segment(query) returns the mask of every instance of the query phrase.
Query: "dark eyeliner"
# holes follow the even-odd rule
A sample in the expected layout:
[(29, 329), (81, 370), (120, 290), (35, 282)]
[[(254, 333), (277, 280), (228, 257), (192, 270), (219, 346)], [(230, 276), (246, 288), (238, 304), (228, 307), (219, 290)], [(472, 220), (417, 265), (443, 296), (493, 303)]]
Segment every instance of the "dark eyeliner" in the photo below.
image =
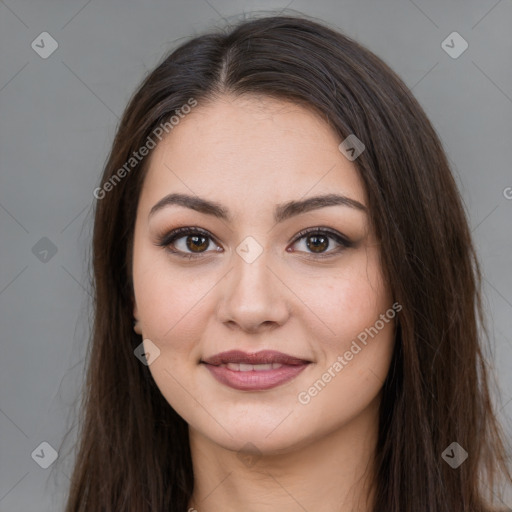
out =
[[(189, 226), (174, 229), (167, 233), (158, 237), (158, 240), (155, 245), (162, 247), (172, 254), (188, 259), (192, 259), (203, 256), (204, 252), (194, 253), (185, 253), (171, 248), (173, 242), (187, 235), (192, 235), (196, 234), (201, 235), (213, 241), (216, 245), (220, 245), (209, 232), (199, 227)], [(349, 248), (354, 246), (353, 242), (338, 232), (329, 228), (321, 227), (314, 227), (305, 229), (296, 234), (290, 245), (292, 245), (309, 235), (324, 235), (336, 241), (342, 248), (323, 253), (305, 252), (309, 256), (317, 259), (330, 257), (339, 254), (345, 248)]]
[(291, 243), (292, 245), (309, 235), (327, 235), (341, 245), (342, 248), (334, 249), (336, 250), (323, 253), (319, 253), (307, 252), (308, 256), (312, 256), (315, 258), (327, 258), (338, 254), (344, 249), (354, 247), (354, 242), (353, 242), (345, 236), (334, 230), (324, 227), (314, 227), (312, 228), (308, 228), (301, 231), (297, 234)]
[(208, 238), (218, 245), (219, 245), (208, 231), (198, 227), (190, 226), (173, 229), (167, 233), (158, 237), (157, 246), (162, 247), (171, 253), (187, 259), (193, 259), (197, 257), (201, 257), (204, 253), (184, 253), (178, 250), (172, 249), (171, 246), (174, 241), (186, 235), (191, 235), (198, 234)]

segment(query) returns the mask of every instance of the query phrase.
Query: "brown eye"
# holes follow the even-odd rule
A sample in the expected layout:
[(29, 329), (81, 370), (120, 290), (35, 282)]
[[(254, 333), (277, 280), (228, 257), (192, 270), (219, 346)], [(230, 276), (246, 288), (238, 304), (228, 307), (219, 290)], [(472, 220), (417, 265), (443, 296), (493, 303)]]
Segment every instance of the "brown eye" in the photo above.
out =
[(322, 252), (328, 248), (329, 244), (328, 237), (321, 235), (310, 235), (306, 237), (306, 244), (308, 248), (314, 252)]
[[(299, 252), (304, 252), (310, 255), (317, 256), (320, 258), (334, 256), (340, 253), (345, 249), (353, 246), (353, 243), (346, 237), (340, 233), (326, 228), (312, 228), (312, 229), (301, 231), (297, 236), (293, 244), (299, 246)], [(333, 245), (330, 241), (334, 241), (334, 248), (331, 250), (327, 250)], [(301, 243), (303, 244), (302, 248), (300, 247)]]
[(186, 246), (193, 252), (202, 252), (208, 248), (209, 244), (207, 237), (200, 235), (201, 236), (193, 235), (187, 236), (181, 238), (186, 238)]
[[(214, 238), (207, 232), (200, 228), (190, 227), (184, 227), (176, 229), (161, 237), (157, 245), (165, 248), (170, 252), (179, 256), (190, 259), (195, 257), (199, 257), (205, 253), (210, 246)], [(214, 252), (219, 252), (222, 250), (218, 245)]]

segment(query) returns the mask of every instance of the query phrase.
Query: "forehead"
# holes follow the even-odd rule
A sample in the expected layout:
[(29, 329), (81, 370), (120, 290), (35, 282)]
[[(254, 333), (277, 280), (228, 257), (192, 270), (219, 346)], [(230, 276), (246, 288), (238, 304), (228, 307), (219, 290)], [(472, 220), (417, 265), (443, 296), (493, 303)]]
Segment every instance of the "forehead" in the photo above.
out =
[(252, 200), (267, 201), (294, 199), (306, 196), (337, 191), (364, 203), (365, 195), (362, 183), (355, 166), (337, 149), (341, 139), (317, 113), (299, 104), (267, 97), (246, 95), (240, 97), (224, 96), (206, 104), (199, 104), (181, 120), (153, 151), (150, 159), (141, 199), (155, 202), (170, 191), (178, 191), (216, 198), (220, 201), (232, 203), (237, 199), (242, 203)]

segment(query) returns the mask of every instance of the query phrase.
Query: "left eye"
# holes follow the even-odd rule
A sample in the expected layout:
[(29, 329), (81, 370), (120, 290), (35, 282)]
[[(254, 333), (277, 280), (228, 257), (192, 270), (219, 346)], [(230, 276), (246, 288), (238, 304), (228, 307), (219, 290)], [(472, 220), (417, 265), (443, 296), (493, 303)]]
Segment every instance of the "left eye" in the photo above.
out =
[[(308, 250), (302, 252), (306, 252), (311, 251), (311, 254), (321, 257), (330, 256), (334, 253), (338, 253), (351, 246), (351, 242), (346, 238), (340, 234), (331, 230), (317, 229), (302, 231), (295, 240), (293, 244), (297, 244), (298, 242), (302, 242), (304, 247)], [(325, 251), (330, 247), (330, 240), (334, 240), (338, 247), (328, 252)]]

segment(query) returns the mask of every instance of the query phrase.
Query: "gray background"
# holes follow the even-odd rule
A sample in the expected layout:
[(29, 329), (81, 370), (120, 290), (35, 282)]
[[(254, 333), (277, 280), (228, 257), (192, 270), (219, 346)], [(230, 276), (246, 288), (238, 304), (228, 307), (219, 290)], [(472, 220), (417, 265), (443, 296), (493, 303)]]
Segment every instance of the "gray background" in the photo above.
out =
[[(443, 141), (464, 199), (484, 273), (486, 305), (489, 312), (496, 371), (502, 395), (498, 410), (508, 432), (512, 434), (512, 378), (509, 371), (512, 361), (512, 289), (510, 220), (512, 211), (512, 136), (512, 0), (428, 0), (265, 1), (205, 0), (147, 1), (42, 1), (0, 0), (0, 232), (1, 242), (0, 293), (1, 346), (0, 369), (0, 512), (61, 511), (73, 457), (63, 448), (56, 463), (43, 470), (30, 455), (45, 441), (59, 451), (65, 432), (72, 429), (68, 443), (71, 448), (76, 431), (73, 403), (80, 388), (89, 327), (88, 262), (92, 220), (93, 195), (120, 116), (131, 94), (147, 71), (154, 67), (164, 54), (188, 37), (252, 11), (301, 12), (327, 21), (381, 56), (404, 80), (422, 104)], [(51, 56), (43, 60), (30, 45), (44, 30), (50, 33), (60, 46)], [(455, 30), (470, 44), (458, 58), (449, 57), (440, 44)]]

